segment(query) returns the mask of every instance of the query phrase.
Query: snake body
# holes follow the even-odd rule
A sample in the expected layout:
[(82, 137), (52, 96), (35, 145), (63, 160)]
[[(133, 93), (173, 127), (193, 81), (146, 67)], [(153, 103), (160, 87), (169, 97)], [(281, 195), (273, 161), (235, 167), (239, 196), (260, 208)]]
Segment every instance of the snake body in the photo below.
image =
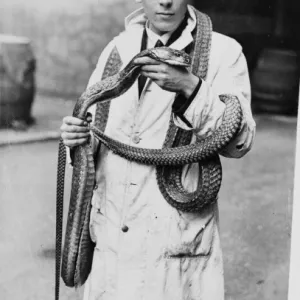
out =
[[(221, 126), (207, 138), (190, 144), (191, 140), (183, 138), (179, 135), (172, 141), (171, 148), (155, 149), (147, 149), (129, 146), (119, 142), (107, 136), (96, 127), (90, 124), (90, 128), (96, 137), (113, 152), (131, 161), (157, 166), (157, 173), (160, 178), (158, 185), (165, 199), (175, 208), (185, 211), (196, 211), (215, 201), (221, 184), (222, 170), (218, 154), (230, 141), (239, 129), (242, 117), (241, 107), (237, 98), (229, 95), (224, 95), (219, 98), (226, 104), (225, 114)], [(74, 148), (72, 186), (62, 262), (61, 276), (68, 287), (83, 285), (88, 276), (92, 262), (93, 243), (90, 238), (88, 229), (89, 215), (91, 208), (91, 201), (95, 179), (95, 167), (90, 142)], [(95, 103), (110, 100), (126, 92), (132, 85), (139, 75), (140, 69), (133, 61), (138, 57), (147, 56), (168, 63), (188, 67), (191, 61), (187, 53), (164, 47), (143, 51), (134, 57), (122, 71), (97, 83), (85, 91), (76, 103), (72, 116), (85, 120), (88, 108)], [(182, 166), (186, 164), (199, 162), (199, 181), (197, 190), (193, 192), (187, 192), (181, 182)], [(60, 139), (58, 158), (57, 195), (58, 219), (62, 218), (64, 167), (65, 147)], [(62, 232), (60, 219), (57, 231), (57, 254), (56, 277), (60, 271), (60, 249)], [(56, 299), (58, 299), (59, 289), (59, 282), (56, 281)]]

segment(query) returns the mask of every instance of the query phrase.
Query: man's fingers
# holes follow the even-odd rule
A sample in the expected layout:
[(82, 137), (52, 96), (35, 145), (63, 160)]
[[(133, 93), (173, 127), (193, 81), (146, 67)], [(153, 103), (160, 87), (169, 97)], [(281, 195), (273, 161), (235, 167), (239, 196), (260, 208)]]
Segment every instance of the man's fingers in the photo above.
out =
[(144, 71), (147, 72), (152, 72), (161, 73), (165, 72), (165, 68), (164, 66), (160, 64), (161, 65), (144, 65), (141, 67), (141, 71), (144, 72)]
[(61, 135), (61, 136), (63, 139), (64, 140), (72, 140), (77, 139), (90, 137), (88, 136), (91, 134), (87, 133), (79, 133), (67, 132), (63, 132)]
[(78, 118), (71, 116), (67, 116), (63, 118), (63, 123), (64, 123), (68, 125), (87, 126), (87, 122)]
[(142, 75), (149, 78), (154, 81), (160, 80), (164, 79), (161, 77), (163, 77), (160, 73), (154, 72), (141, 72)]
[(82, 139), (72, 140), (64, 140), (64, 145), (69, 147), (73, 147), (84, 144), (87, 140), (87, 138), (80, 138)]
[(144, 64), (153, 65), (158, 65), (162, 63), (149, 57), (141, 57), (134, 60), (134, 62), (135, 64), (140, 65), (146, 65)]
[(64, 123), (61, 127), (61, 131), (66, 132), (85, 132), (85, 133), (89, 132), (89, 128), (86, 126), (69, 125)]

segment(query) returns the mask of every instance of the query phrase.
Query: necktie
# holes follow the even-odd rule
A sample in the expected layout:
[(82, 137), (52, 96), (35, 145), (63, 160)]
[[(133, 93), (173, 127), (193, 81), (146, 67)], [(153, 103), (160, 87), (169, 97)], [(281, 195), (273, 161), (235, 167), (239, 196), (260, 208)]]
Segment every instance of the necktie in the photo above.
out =
[[(140, 96), (142, 92), (146, 82), (147, 78), (147, 77), (140, 75), (138, 81), (139, 92), (139, 96)], [(165, 45), (160, 41), (162, 40), (158, 40), (155, 45), (154, 47), (156, 48), (157, 47), (162, 47)]]
[(164, 45), (161, 40), (158, 40), (155, 45), (154, 47), (156, 48), (157, 47), (163, 47)]

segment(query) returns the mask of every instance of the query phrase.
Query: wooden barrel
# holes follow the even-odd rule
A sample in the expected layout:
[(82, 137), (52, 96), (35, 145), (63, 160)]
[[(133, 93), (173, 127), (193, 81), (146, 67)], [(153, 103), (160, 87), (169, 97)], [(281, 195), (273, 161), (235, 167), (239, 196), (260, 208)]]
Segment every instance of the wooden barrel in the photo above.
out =
[(10, 127), (14, 120), (23, 121), (29, 124), (32, 120), (31, 113), (31, 107), (34, 99), (35, 91), (35, 67), (36, 63), (31, 44), (29, 39), (22, 37), (4, 35), (0, 35), (0, 127)]
[(257, 64), (252, 73), (251, 79), (252, 91), (252, 100), (253, 110), (257, 112), (280, 114), (297, 115), (299, 83), (299, 60), (297, 52), (293, 50), (270, 48), (265, 48), (262, 52), (258, 59)]

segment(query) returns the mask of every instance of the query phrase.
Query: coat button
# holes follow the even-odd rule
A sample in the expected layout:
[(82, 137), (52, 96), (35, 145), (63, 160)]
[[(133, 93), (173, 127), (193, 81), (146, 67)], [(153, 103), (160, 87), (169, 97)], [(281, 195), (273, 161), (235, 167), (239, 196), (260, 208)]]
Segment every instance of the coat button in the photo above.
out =
[(125, 232), (127, 232), (129, 229), (129, 227), (125, 225), (122, 227), (122, 231)]
[(138, 135), (134, 135), (132, 138), (133, 143), (138, 144), (139, 143), (141, 139)]
[(97, 190), (98, 189), (98, 185), (97, 184), (94, 186), (94, 190)]

